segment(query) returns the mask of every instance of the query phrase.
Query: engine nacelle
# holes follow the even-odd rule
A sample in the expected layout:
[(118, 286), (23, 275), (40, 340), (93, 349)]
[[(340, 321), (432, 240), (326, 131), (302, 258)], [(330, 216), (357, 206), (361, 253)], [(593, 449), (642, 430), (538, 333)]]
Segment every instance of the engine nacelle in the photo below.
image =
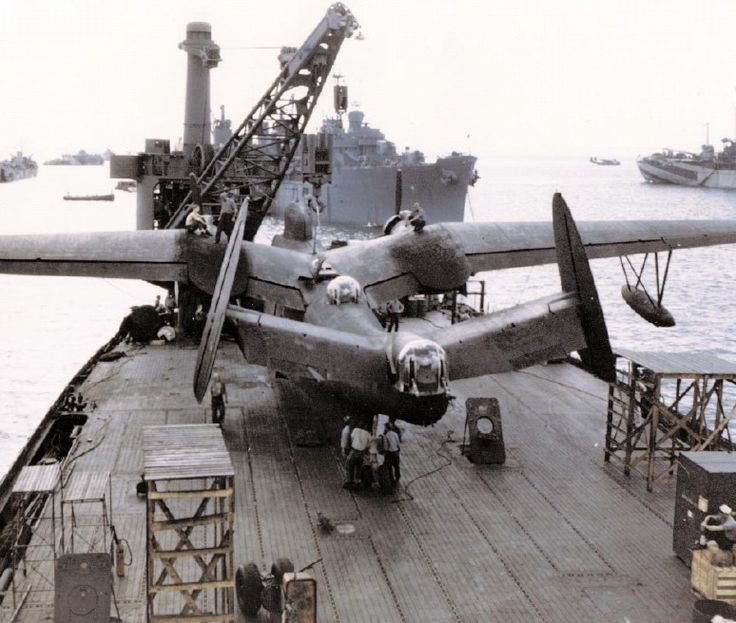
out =
[(417, 396), (427, 396), (443, 394), (447, 392), (448, 384), (448, 371), (446, 354), (443, 348), (433, 341), (424, 339), (416, 339), (408, 342), (402, 347), (396, 358), (396, 377), (395, 386), (399, 391)]

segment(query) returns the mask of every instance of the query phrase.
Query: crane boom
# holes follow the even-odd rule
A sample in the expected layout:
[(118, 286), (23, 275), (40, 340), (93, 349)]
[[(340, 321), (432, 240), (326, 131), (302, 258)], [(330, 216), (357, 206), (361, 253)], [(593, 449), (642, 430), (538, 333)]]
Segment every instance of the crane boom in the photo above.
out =
[[(280, 55), (281, 71), (264, 95), (234, 132), (232, 136), (205, 166), (194, 182), (202, 197), (216, 195), (223, 187), (238, 187), (251, 197), (244, 235), (245, 240), (253, 240), (274, 198), (292, 160), (343, 41), (358, 28), (358, 22), (348, 8), (339, 2), (330, 6), (326, 14), (299, 49), (283, 48)], [(189, 191), (167, 224), (167, 228), (180, 227), (186, 214), (186, 207), (192, 198), (193, 191)]]

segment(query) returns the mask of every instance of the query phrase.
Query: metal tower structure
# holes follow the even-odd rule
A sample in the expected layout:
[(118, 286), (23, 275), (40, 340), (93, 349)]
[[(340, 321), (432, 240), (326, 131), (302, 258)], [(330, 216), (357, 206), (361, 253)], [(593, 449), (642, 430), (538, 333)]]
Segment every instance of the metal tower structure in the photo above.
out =
[(236, 187), (251, 198), (245, 229), (245, 240), (253, 240), (271, 204), (292, 160), (318, 98), (331, 71), (338, 52), (345, 38), (350, 36), (358, 27), (358, 22), (348, 8), (340, 3), (331, 5), (324, 17), (299, 49), (283, 47), (280, 55), (281, 71), (270, 87), (235, 131), (233, 135), (203, 167), (192, 182), (192, 188), (167, 223), (166, 228), (180, 227), (186, 214), (186, 205), (197, 195), (204, 201), (226, 188)]

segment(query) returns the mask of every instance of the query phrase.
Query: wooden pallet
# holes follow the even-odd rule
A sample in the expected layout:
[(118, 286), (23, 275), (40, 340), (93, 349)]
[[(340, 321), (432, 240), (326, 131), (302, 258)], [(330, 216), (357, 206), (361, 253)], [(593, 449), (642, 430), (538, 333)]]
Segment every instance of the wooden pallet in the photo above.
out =
[(711, 565), (707, 550), (694, 550), (692, 559), (691, 576), (691, 584), (693, 589), (705, 598), (720, 600), (736, 606), (736, 566), (726, 567), (718, 567)]

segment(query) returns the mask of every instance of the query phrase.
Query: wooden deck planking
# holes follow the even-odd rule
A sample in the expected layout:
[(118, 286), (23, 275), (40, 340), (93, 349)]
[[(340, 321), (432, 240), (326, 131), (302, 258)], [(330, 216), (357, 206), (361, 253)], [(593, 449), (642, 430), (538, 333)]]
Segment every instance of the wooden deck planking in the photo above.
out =
[(211, 415), (211, 411), (208, 407), (202, 406), (201, 408), (191, 409), (167, 409), (164, 424), (172, 425), (173, 424), (208, 424), (212, 423)]
[(115, 590), (117, 602), (122, 612), (129, 612), (132, 616), (131, 607), (145, 603), (145, 575), (146, 571), (145, 560), (145, 530), (141, 530), (141, 525), (145, 520), (145, 502), (141, 501), (136, 512), (121, 513), (116, 516), (115, 524), (119, 537), (127, 541), (132, 551), (132, 561), (127, 550), (125, 560), (131, 564), (125, 567), (125, 577), (121, 579), (115, 578)]
[(361, 538), (330, 539), (322, 543), (321, 548), (324, 559), (323, 566), (329, 570), (336, 608), (344, 621), (358, 620), (368, 617), (373, 620), (389, 623), (405, 620), (401, 616), (384, 576), (381, 566), (369, 539)]
[[(367, 532), (365, 526), (371, 527), (369, 536), (363, 536), (373, 548), (384, 578), (386, 594), (390, 594), (397, 606), (397, 613), (406, 621), (453, 621), (452, 606), (442, 592), (442, 588), (420, 547), (420, 543), (407, 525), (399, 506), (387, 507), (378, 500), (370, 500), (360, 501), (362, 519), (358, 530), (364, 534)], [(336, 537), (338, 541), (343, 537)]]
[(537, 619), (534, 604), (520, 591), (514, 577), (510, 574), (494, 547), (493, 541), (484, 539), (472, 519), (458, 506), (457, 501), (438, 476), (439, 485), (428, 478), (418, 482), (411, 488), (415, 501), (402, 504), (407, 521), (420, 542), (422, 550), (428, 560), (456, 614), (456, 620), (465, 621), (497, 620), (502, 621), (528, 621)]
[[(263, 557), (259, 566), (270, 568), (271, 563), (281, 557), (290, 557), (296, 566), (307, 564), (317, 558), (313, 543), (314, 538), (302, 493), (297, 479), (289, 445), (277, 407), (271, 399), (258, 404), (246, 405), (244, 409), (246, 413), (245, 433), (247, 442), (250, 472), (245, 479), (245, 489), (238, 498), (249, 504), (257, 504), (259, 529), (259, 550), (262, 544)], [(247, 558), (258, 562), (257, 558)]]
[(120, 446), (114, 468), (114, 473), (134, 474), (139, 477), (142, 472), (143, 460), (143, 426), (165, 424), (166, 412), (162, 410), (131, 411), (125, 430), (124, 437), (126, 442)]
[[(653, 604), (644, 616), (651, 620), (675, 620), (689, 609), (690, 599), (687, 569), (673, 559), (671, 551), (671, 526), (637, 496), (633, 496), (608, 474), (614, 468), (603, 466), (601, 458), (603, 416), (600, 412), (577, 413), (573, 410), (561, 410), (556, 415), (557, 429), (562, 426), (579, 432), (572, 441), (564, 443), (564, 439), (552, 439), (552, 443), (534, 444), (535, 451), (527, 457), (528, 471), (538, 482), (541, 490), (547, 489), (555, 483), (565, 482), (568, 486), (564, 496), (567, 516), (582, 536), (602, 552), (618, 574), (632, 574), (641, 578), (640, 583), (651, 588), (653, 594), (644, 601)], [(668, 505), (670, 518), (673, 512), (674, 498), (671, 491), (662, 490), (658, 495), (647, 494), (652, 501), (658, 500), (660, 509)], [(576, 462), (584, 464), (582, 469), (570, 469), (569, 464)], [(559, 453), (566, 450), (567, 462), (560, 460)], [(635, 487), (641, 482), (629, 481), (625, 484)]]
[[(671, 554), (671, 520), (674, 503), (671, 487), (647, 494), (639, 480), (621, 478), (618, 466), (602, 464), (606, 385), (568, 365), (555, 365), (452, 384), (458, 399), (442, 422), (429, 429), (406, 428), (402, 450), (402, 484), (437, 469), (409, 486), (413, 498), (395, 504), (393, 496), (353, 493), (341, 489), (343, 475), (334, 424), (314, 427), (324, 442), (318, 447), (297, 446), (301, 404), (281, 388), (274, 391), (262, 369), (246, 365), (232, 344), (224, 344), (216, 365), (228, 384), (229, 404), (223, 433), (235, 467), (236, 505), (235, 562), (255, 561), (265, 572), (276, 557), (289, 556), (297, 568), (323, 558), (313, 569), (318, 582), (320, 621), (594, 621), (689, 621), (692, 605), (686, 568)], [(79, 453), (99, 442), (98, 446), (77, 460), (77, 469), (113, 469), (113, 503), (117, 532), (130, 542), (136, 562), (131, 577), (115, 585), (124, 620), (144, 621), (143, 579), (145, 554), (144, 505), (133, 493), (142, 464), (140, 428), (149, 423), (200, 423), (209, 419), (209, 404), (198, 405), (190, 393), (194, 349), (169, 346), (136, 350), (131, 358), (97, 366), (82, 393), (99, 403), (83, 433)], [(505, 467), (474, 466), (459, 454), (458, 444), (444, 443), (450, 430), (456, 442), (462, 439), (465, 396), (496, 395), (500, 400), (509, 459)], [(318, 511), (335, 523), (350, 522), (357, 529), (353, 535), (321, 534), (317, 526)], [(18, 621), (37, 621), (48, 615), (45, 596), (27, 604)], [(402, 487), (396, 494), (409, 499)]]

